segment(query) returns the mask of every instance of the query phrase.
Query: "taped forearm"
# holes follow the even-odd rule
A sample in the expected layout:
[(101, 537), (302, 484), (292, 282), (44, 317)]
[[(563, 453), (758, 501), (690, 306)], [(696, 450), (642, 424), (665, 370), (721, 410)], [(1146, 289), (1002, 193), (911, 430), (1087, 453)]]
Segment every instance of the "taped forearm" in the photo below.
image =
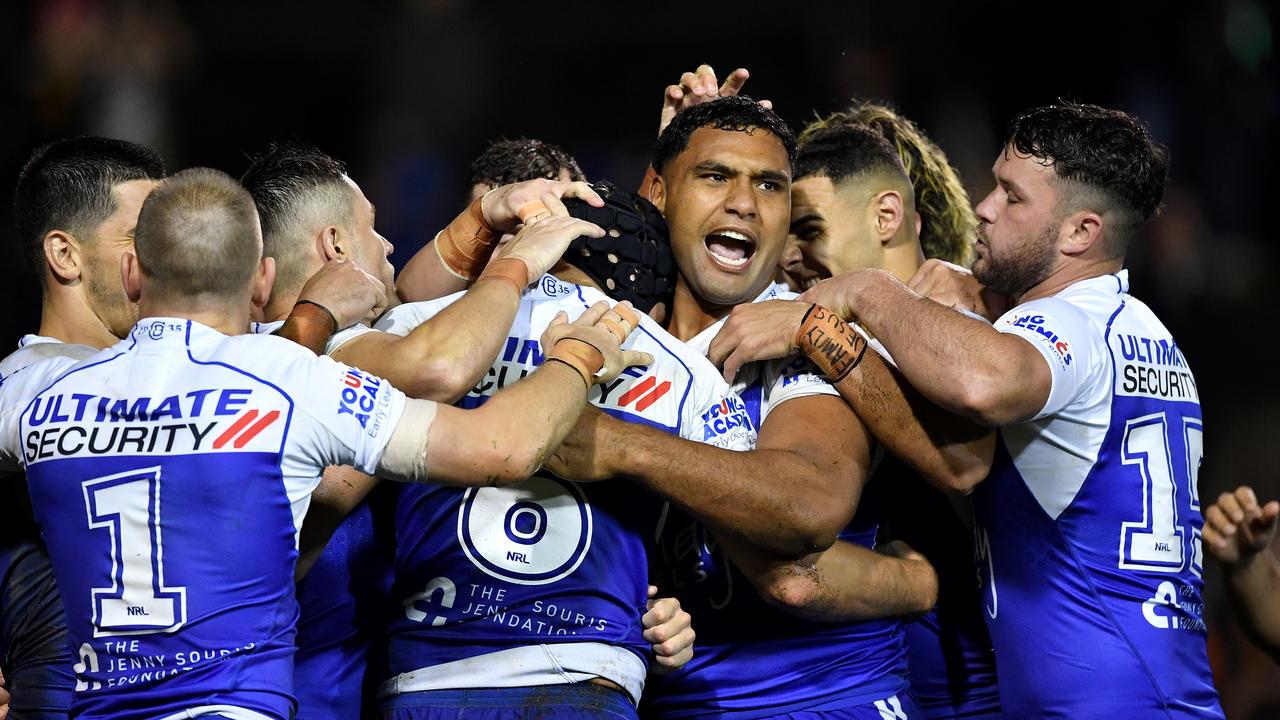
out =
[(438, 410), (437, 403), (429, 400), (410, 399), (406, 399), (405, 409), (390, 438), (379, 462), (377, 474), (390, 479), (408, 482), (426, 482), (428, 478), (427, 455), (430, 433), (435, 421)]
[(339, 330), (337, 321), (332, 312), (317, 303), (310, 301), (299, 301), (293, 308), (283, 324), (274, 334), (289, 340), (310, 350), (317, 355), (324, 354), (329, 337)]

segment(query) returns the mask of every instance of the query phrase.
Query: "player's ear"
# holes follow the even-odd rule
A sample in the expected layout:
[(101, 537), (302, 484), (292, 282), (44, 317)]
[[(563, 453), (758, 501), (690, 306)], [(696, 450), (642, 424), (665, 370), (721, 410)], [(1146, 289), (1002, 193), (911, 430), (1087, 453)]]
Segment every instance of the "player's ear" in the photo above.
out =
[(252, 286), (251, 300), (254, 307), (264, 308), (270, 299), (275, 279), (275, 262), (273, 257), (262, 257), (252, 280)]
[(652, 181), (649, 186), (647, 199), (658, 208), (660, 212), (665, 212), (665, 199), (666, 193), (665, 186), (665, 182), (662, 176), (655, 174)]
[(141, 271), (136, 255), (131, 252), (126, 252), (121, 255), (120, 268), (123, 288), (130, 302), (137, 303), (140, 297), (142, 284)]
[(901, 193), (896, 190), (886, 190), (875, 195), (872, 200), (873, 223), (876, 237), (882, 245), (888, 244), (896, 234), (905, 220), (905, 205)]
[(79, 279), (81, 275), (79, 243), (72, 234), (56, 229), (47, 233), (43, 240), (42, 247), (45, 260), (50, 272), (55, 280), (62, 282), (73, 282)]
[(349, 259), (345, 249), (345, 243), (337, 226), (327, 226), (320, 231), (318, 239), (321, 254), (325, 263), (326, 262), (336, 259)]
[(1097, 213), (1090, 211), (1079, 211), (1064, 219), (1062, 252), (1068, 255), (1078, 255), (1087, 251), (1101, 241), (1103, 222), (1101, 217)]

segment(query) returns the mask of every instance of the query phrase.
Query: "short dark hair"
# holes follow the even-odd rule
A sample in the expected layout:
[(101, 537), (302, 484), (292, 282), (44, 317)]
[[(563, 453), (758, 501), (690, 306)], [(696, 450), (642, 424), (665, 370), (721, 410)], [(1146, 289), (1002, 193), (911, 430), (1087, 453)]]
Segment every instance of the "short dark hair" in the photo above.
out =
[(264, 152), (251, 158), (250, 166), (241, 177), (241, 183), (250, 194), (257, 208), (263, 234), (264, 256), (276, 259), (277, 287), (291, 289), (305, 280), (302, 258), (307, 239), (301, 234), (303, 219), (354, 224), (355, 197), (346, 183), (347, 168), (342, 162), (309, 145), (294, 141), (272, 142)]
[(805, 142), (798, 147), (795, 165), (795, 179), (813, 176), (826, 176), (834, 185), (855, 177), (879, 173), (893, 176), (910, 186), (906, 171), (895, 149), (882, 134), (864, 126), (849, 124), (835, 124), (805, 135)]
[(696, 130), (705, 127), (721, 130), (751, 132), (761, 129), (773, 134), (783, 145), (787, 153), (789, 164), (794, 164), (796, 157), (796, 142), (795, 135), (786, 123), (773, 111), (762, 106), (755, 100), (745, 95), (735, 95), (692, 106), (677, 113), (658, 139), (653, 151), (652, 167), (659, 173), (663, 172), (667, 164), (687, 148), (690, 137)]
[(1157, 213), (1163, 196), (1168, 170), (1168, 150), (1153, 139), (1145, 123), (1131, 114), (1090, 104), (1064, 101), (1057, 104), (1034, 108), (1016, 117), (1010, 124), (1007, 143), (1019, 153), (1039, 159), (1053, 167), (1056, 177), (1078, 186), (1064, 196), (1099, 206), (1090, 208), (1100, 212), (1115, 211), (1109, 241), (1121, 253), (1134, 231)]
[(815, 120), (800, 135), (801, 154), (809, 137), (828, 127), (840, 124), (860, 125), (877, 131), (894, 147), (914, 188), (916, 212), (920, 220), (919, 243), (926, 258), (936, 258), (966, 266), (971, 262), (972, 246), (978, 223), (971, 202), (955, 168), (951, 165), (945, 153), (911, 120), (886, 103), (868, 100), (854, 100), (850, 108)]
[(585, 176), (577, 160), (559, 146), (537, 139), (526, 138), (504, 139), (492, 141), (471, 164), (468, 185), (485, 184), (495, 187), (539, 178), (557, 180), (563, 172), (567, 171), (572, 181), (583, 181)]
[(135, 242), (138, 263), (152, 281), (153, 291), (173, 297), (187, 297), (201, 295), (227, 296), (243, 289), (252, 277), (261, 256), (257, 230), (257, 216), (253, 200), (247, 191), (228, 174), (208, 168), (191, 168), (177, 173), (160, 184), (144, 202), (139, 216)]
[(60, 140), (44, 145), (33, 152), (19, 175), (14, 199), (16, 230), (32, 268), (44, 283), (43, 239), (51, 230), (59, 229), (84, 238), (117, 210), (112, 188), (116, 185), (133, 180), (160, 179), (164, 177), (164, 163), (157, 152), (137, 143), (101, 137), (78, 137)]

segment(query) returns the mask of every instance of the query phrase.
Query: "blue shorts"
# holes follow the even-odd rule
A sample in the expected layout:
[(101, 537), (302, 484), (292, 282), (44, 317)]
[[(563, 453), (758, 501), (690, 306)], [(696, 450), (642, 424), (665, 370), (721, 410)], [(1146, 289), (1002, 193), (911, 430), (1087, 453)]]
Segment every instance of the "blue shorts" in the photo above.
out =
[(588, 683), (509, 688), (460, 689), (417, 692), (397, 695), (381, 700), (382, 720), (541, 720), (548, 717), (563, 720), (637, 720), (636, 708), (624, 692)]
[(838, 709), (792, 712), (770, 717), (766, 720), (920, 720), (923, 716), (910, 693), (900, 693), (886, 698), (862, 705)]

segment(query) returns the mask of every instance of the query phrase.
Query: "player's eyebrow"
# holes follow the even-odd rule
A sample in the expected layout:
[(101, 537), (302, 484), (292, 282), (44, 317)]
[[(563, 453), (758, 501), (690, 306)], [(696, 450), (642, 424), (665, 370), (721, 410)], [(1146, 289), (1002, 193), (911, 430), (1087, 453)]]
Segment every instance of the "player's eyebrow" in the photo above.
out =
[(823, 216), (819, 213), (815, 211), (812, 211), (792, 220), (789, 226), (793, 229), (811, 222), (820, 222), (824, 220)]
[(755, 173), (751, 176), (753, 180), (766, 180), (786, 185), (791, 180), (788, 174), (777, 170), (767, 169)]
[(713, 172), (730, 177), (734, 177), (738, 175), (738, 171), (733, 169), (728, 166), (713, 160), (704, 160), (696, 165), (694, 169), (698, 171), (709, 172)]

